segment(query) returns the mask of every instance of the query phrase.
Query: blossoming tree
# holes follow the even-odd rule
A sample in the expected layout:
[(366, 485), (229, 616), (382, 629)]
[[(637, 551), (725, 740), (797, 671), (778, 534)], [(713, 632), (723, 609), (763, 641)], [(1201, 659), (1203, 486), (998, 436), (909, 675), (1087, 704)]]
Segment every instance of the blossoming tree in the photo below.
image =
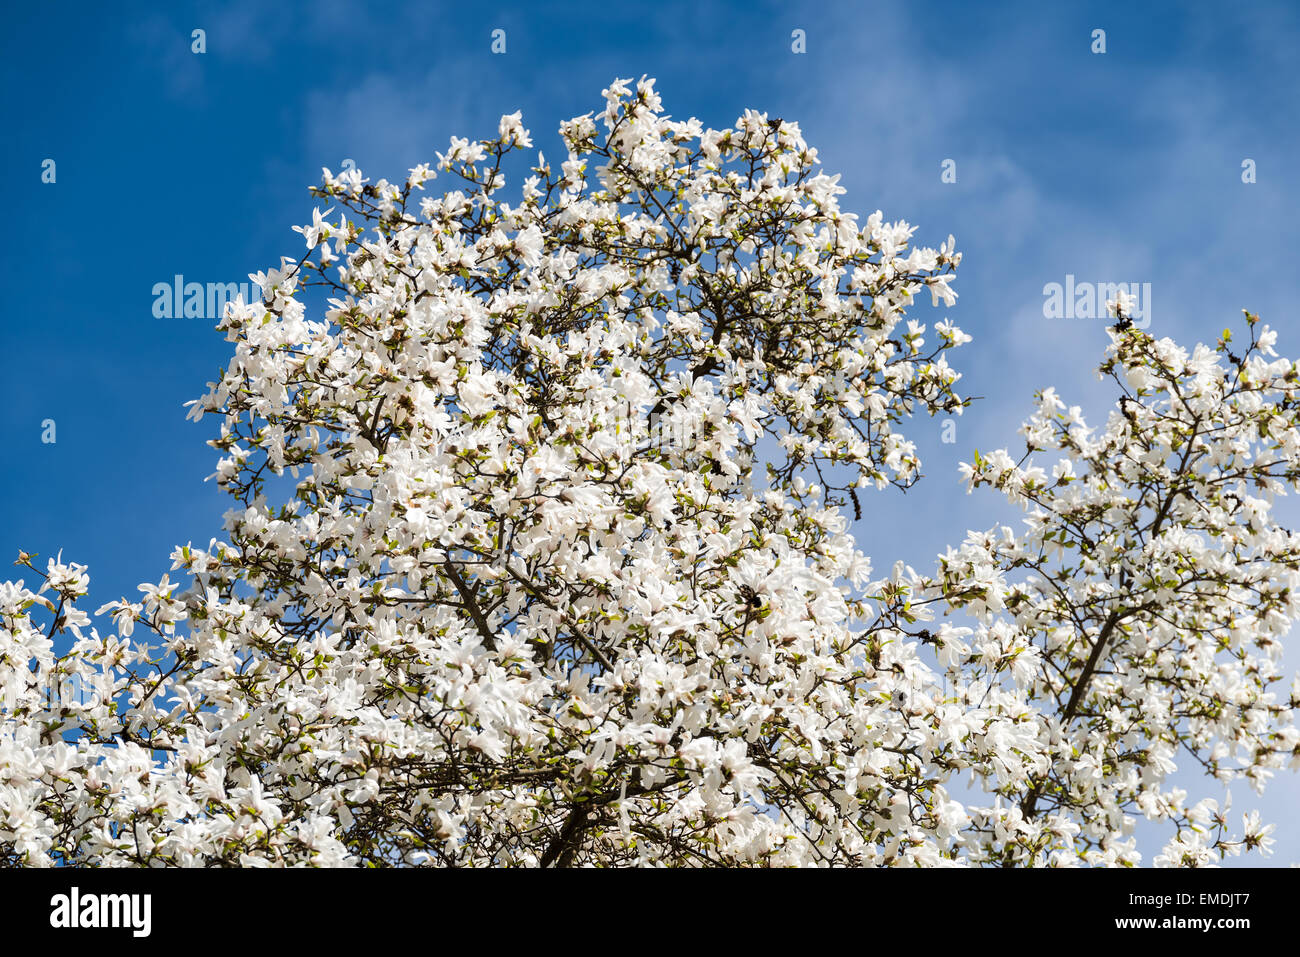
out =
[[(1136, 863), (1130, 811), (1169, 822), (1172, 838), (1155, 862), (1194, 865), (1268, 840), (1253, 816), (1239, 834), (1214, 802), (1193, 803), (1167, 780), (1184, 753), (1217, 777), (1263, 780), (1297, 755), (1296, 697), (1277, 693), (1279, 642), (1295, 613), (1300, 541), (1269, 517), (1272, 499), (1300, 478), (1296, 364), (1272, 357), (1275, 336), (1249, 315), (1250, 342), (1186, 351), (1119, 322), (1104, 367), (1124, 395), (1101, 431), (1047, 390), (1025, 430), (1027, 458), (978, 454), (965, 475), (1027, 508), (1026, 530), (971, 535), (926, 577), (901, 564), (879, 579), (847, 530), (867, 488), (915, 482), (920, 462), (899, 426), (915, 412), (962, 411), (947, 353), (970, 338), (945, 320), (930, 330), (903, 314), (918, 292), (951, 305), (955, 247), (915, 248), (908, 224), (847, 215), (796, 125), (749, 111), (728, 131), (667, 117), (650, 80), (605, 90), (606, 109), (560, 126), (567, 157), (555, 171), (540, 154), (510, 203), (505, 176), (533, 144), (518, 115), (503, 117), (495, 140), (461, 141), (400, 184), (326, 172), (302, 258), (258, 277), (265, 301), (230, 306), (222, 323), (236, 354), (190, 414), (219, 418), (217, 481), (235, 500), (221, 541), (176, 549), (170, 576), (102, 609), (107, 634), (91, 626), (84, 566), (19, 558), (42, 581), (0, 585), (0, 861), (11, 864), (918, 865)], [(424, 188), (438, 174), (455, 184), (436, 198)], [(1060, 456), (1047, 472), (1029, 457), (1050, 450)]]

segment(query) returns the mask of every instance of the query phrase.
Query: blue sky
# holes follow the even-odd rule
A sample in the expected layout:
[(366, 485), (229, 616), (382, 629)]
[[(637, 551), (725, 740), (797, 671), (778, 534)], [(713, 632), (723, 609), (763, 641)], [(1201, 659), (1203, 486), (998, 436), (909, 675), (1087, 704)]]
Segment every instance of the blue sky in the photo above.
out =
[[(747, 107), (798, 122), (830, 172), (841, 172), (845, 209), (917, 223), (920, 242), (936, 246), (952, 232), (965, 255), (951, 310), (915, 309), (921, 322), (949, 316), (976, 339), (954, 355), (966, 393), (985, 397), (960, 420), (956, 444), (940, 445), (938, 423), (916, 422), (928, 478), (905, 497), (892, 490), (865, 501), (858, 542), (884, 568), (897, 557), (928, 569), (937, 551), (1005, 515), (992, 497), (964, 495), (954, 469), (975, 448), (1012, 447), (1034, 390), (1051, 385), (1102, 422), (1112, 399), (1093, 374), (1106, 343), (1103, 320), (1043, 318), (1043, 285), (1064, 280), (1151, 283), (1151, 333), (1209, 342), (1246, 307), (1280, 330), (1279, 352), (1300, 355), (1296, 307), (1300, 150), (1300, 9), (1293, 4), (656, 3), (651, 11), (617, 5), (265, 3), (243, 0), (229, 4), (101, 5), (53, 2), (10, 9), (0, 42), (7, 211), (4, 318), (0, 321), (0, 554), (56, 553), (91, 566), (92, 608), (163, 574), (173, 545), (218, 536), (226, 502), (204, 477), (214, 469), (213, 420), (186, 422), (182, 403), (201, 395), (231, 350), (209, 320), (155, 318), (153, 288), (160, 281), (237, 282), (301, 249), (289, 226), (311, 220), (307, 186), (351, 158), (371, 179), (399, 177), (457, 136), (490, 135), (500, 114), (521, 109), (539, 147), (557, 153), (558, 121), (601, 107), (599, 92), (615, 77), (654, 76), (668, 112), (723, 127)], [(1238, 788), (1234, 808), (1259, 807), (1278, 825), (1275, 864), (1300, 860), (1300, 775), (1285, 774), (1262, 800)], [(206, 53), (191, 53), (193, 29), (206, 31)], [(491, 53), (492, 30), (505, 30), (506, 53)], [(1106, 30), (1106, 53), (1092, 53), (1092, 30)], [(793, 30), (806, 31), (806, 54), (791, 52)], [(41, 443), (45, 419), (56, 421), (57, 442)], [(955, 161), (956, 183), (941, 182), (942, 162)], [(1242, 183), (1243, 160), (1255, 161), (1256, 183)], [(55, 183), (42, 183), (43, 160), (55, 160)]]

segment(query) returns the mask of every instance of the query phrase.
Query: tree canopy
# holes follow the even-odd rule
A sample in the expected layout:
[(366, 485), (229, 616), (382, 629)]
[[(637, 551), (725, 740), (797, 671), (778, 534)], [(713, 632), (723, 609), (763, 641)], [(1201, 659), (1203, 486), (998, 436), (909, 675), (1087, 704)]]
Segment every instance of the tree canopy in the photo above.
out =
[[(1279, 690), (1281, 641), (1296, 613), (1300, 540), (1272, 517), (1273, 501), (1300, 480), (1296, 363), (1276, 357), (1276, 333), (1247, 313), (1248, 341), (1185, 349), (1131, 326), (1119, 301), (1102, 370), (1120, 396), (1101, 428), (1046, 389), (1022, 431), (1026, 454), (976, 453), (964, 476), (1025, 508), (1025, 527), (970, 534), (924, 575), (901, 563), (878, 572), (850, 533), (875, 489), (917, 481), (920, 460), (901, 428), (919, 413), (959, 414), (968, 407), (947, 354), (971, 339), (945, 318), (929, 327), (905, 315), (918, 294), (951, 306), (956, 246), (916, 247), (910, 224), (848, 214), (797, 124), (750, 111), (724, 131), (670, 118), (646, 79), (604, 90), (605, 109), (561, 124), (565, 160), (525, 159), (533, 143), (518, 114), (502, 117), (495, 139), (459, 140), (399, 183), (325, 171), (301, 258), (256, 276), (264, 301), (229, 305), (221, 323), (235, 355), (189, 414), (218, 423), (216, 481), (235, 500), (220, 541), (176, 548), (168, 576), (94, 613), (112, 618), (103, 634), (77, 604), (90, 588), (83, 565), (19, 557), (41, 584), (0, 583), (0, 854), (6, 864), (859, 865), (1199, 863), (1267, 843), (1268, 827), (1169, 783), (1179, 761), (1259, 785), (1300, 756), (1296, 688)], [(1135, 813), (1168, 824), (1168, 844), (1144, 858), (1131, 831)]]

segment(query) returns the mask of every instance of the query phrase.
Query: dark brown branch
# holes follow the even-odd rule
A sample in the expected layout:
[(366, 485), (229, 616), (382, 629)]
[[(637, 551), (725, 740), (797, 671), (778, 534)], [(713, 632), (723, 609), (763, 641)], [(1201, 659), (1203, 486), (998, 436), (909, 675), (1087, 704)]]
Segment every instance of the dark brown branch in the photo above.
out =
[(570, 867), (578, 849), (578, 838), (586, 823), (587, 813), (587, 805), (579, 805), (573, 809), (563, 828), (553, 841), (549, 844), (540, 861), (540, 866), (544, 868), (553, 866), (560, 867)]
[(464, 605), (481, 636), (485, 647), (490, 651), (494, 651), (496, 647), (495, 637), (476, 600), (474, 593), (460, 575), (449, 559), (444, 564), (445, 571), (460, 595)]

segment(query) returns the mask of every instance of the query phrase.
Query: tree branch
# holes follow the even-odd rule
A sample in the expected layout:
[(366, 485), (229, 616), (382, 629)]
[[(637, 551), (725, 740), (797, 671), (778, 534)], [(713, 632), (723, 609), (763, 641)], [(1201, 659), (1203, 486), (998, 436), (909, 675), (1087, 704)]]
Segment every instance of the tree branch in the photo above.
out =
[(465, 606), (483, 640), (484, 646), (490, 651), (496, 651), (496, 639), (476, 600), (474, 593), (460, 575), (449, 559), (443, 565), (445, 571), (460, 595)]

